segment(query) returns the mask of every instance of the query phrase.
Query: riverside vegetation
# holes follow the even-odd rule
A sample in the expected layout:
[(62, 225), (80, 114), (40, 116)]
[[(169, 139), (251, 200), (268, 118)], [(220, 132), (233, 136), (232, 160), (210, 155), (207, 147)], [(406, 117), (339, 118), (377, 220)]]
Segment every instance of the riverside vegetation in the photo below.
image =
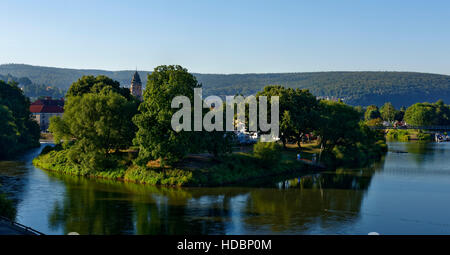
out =
[[(256, 96), (267, 96), (270, 102), (271, 96), (280, 96), (280, 138), (282, 143), (257, 143), (251, 152), (233, 152), (233, 147), (236, 140), (233, 132), (216, 131), (210, 132), (175, 132), (171, 126), (171, 117), (178, 109), (171, 109), (171, 101), (173, 97), (180, 95), (186, 96), (193, 101), (193, 89), (201, 87), (196, 78), (185, 69), (179, 66), (158, 66), (148, 76), (143, 102), (139, 102), (115, 81), (105, 76), (84, 76), (72, 84), (67, 93), (64, 117), (52, 117), (49, 130), (54, 134), (56, 146), (45, 148), (40, 156), (32, 161), (35, 165), (44, 169), (73, 175), (112, 179), (157, 185), (194, 186), (218, 186), (245, 182), (252, 179), (288, 173), (295, 171), (305, 170), (310, 166), (296, 160), (296, 153), (310, 149), (301, 145), (306, 135), (312, 133), (318, 137), (313, 149), (320, 152), (320, 161), (331, 168), (341, 165), (361, 166), (378, 159), (388, 150), (382, 133), (370, 129), (360, 118), (360, 114), (356, 109), (341, 102), (318, 100), (307, 90), (287, 88), (280, 86), (267, 86)], [(288, 148), (288, 143), (300, 145), (295, 148)]]
[[(387, 122), (391, 124), (396, 121), (400, 122), (404, 122), (412, 126), (450, 126), (450, 105), (446, 105), (442, 99), (434, 103), (417, 103), (412, 105), (406, 109), (403, 107), (398, 110), (390, 103), (386, 103), (380, 108), (374, 105), (371, 105), (367, 107), (364, 114), (362, 108), (359, 108), (360, 114), (363, 114), (365, 121), (368, 126), (379, 126), (383, 125), (383, 121)], [(432, 135), (421, 130), (409, 130), (398, 128), (400, 129), (389, 129), (386, 134), (386, 137), (391, 140), (406, 141), (410, 140), (429, 141), (433, 139)]]
[[(16, 82), (11, 81), (7, 83), (1, 80), (0, 81), (0, 160), (9, 160), (28, 149), (39, 146), (40, 129), (37, 123), (31, 119), (29, 108), (30, 103), (28, 98), (24, 96), (23, 92), (18, 86)], [(5, 194), (0, 194), (0, 215), (11, 219), (15, 219), (15, 210), (13, 206), (12, 201), (7, 198)]]

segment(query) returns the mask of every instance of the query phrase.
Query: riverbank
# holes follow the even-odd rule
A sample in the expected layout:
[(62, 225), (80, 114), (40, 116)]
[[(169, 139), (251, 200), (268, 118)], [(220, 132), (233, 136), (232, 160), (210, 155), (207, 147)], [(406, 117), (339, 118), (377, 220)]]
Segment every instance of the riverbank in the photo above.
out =
[(432, 141), (434, 136), (430, 135), (432, 134), (426, 133), (422, 130), (417, 130), (397, 129), (388, 129), (386, 133), (386, 138), (392, 141), (410, 141), (414, 140), (423, 141)]
[(341, 146), (332, 152), (322, 153), (319, 164), (315, 161), (319, 159), (320, 147), (316, 140), (315, 142), (302, 144), (300, 148), (292, 144), (284, 148), (277, 144), (269, 144), (263, 143), (250, 146), (236, 147), (234, 152), (217, 157), (206, 153), (189, 155), (179, 162), (170, 166), (161, 166), (160, 161), (150, 161), (144, 166), (139, 166), (134, 163), (137, 154), (136, 150), (119, 151), (111, 155), (109, 161), (116, 162), (115, 166), (100, 170), (96, 170), (70, 160), (70, 150), (64, 149), (59, 145), (55, 147), (48, 146), (43, 149), (41, 154), (32, 161), (35, 166), (45, 170), (64, 174), (91, 178), (106, 179), (143, 184), (171, 186), (191, 186), (200, 187), (229, 186), (243, 184), (257, 180), (313, 171), (314, 172), (345, 166), (352, 167), (362, 167), (380, 159), (387, 152), (387, 147), (383, 140), (369, 148), (362, 148), (356, 147), (348, 151), (343, 151)]
[[(82, 166), (72, 163), (68, 159), (68, 150), (56, 150), (44, 149), (42, 154), (35, 158), (32, 162), (35, 166), (48, 171), (77, 176), (82, 176), (90, 178), (110, 179), (120, 181), (154, 185), (179, 186), (223, 186), (239, 184), (252, 180), (269, 177), (276, 175), (282, 175), (299, 172), (317, 170), (315, 166), (296, 159), (297, 150), (291, 148), (281, 152), (280, 159), (278, 162), (268, 163), (255, 156), (252, 152), (237, 152), (223, 156), (219, 160), (205, 155), (191, 155), (181, 162), (171, 167), (160, 167), (157, 162), (151, 162), (143, 167), (132, 164), (132, 156), (128, 153), (122, 153), (121, 158), (117, 167), (100, 171), (88, 171), (82, 168)], [(307, 146), (302, 153), (304, 158), (311, 159), (311, 153), (307, 151), (315, 151)]]

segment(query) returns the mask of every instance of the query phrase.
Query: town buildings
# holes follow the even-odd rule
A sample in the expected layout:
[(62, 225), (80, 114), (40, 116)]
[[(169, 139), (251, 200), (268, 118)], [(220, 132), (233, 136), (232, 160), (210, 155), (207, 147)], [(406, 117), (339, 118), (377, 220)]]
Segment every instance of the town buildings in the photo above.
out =
[(38, 122), (42, 132), (46, 132), (49, 126), (50, 118), (54, 116), (62, 116), (64, 109), (64, 99), (53, 99), (50, 97), (46, 97), (43, 99), (39, 99), (34, 102), (30, 104), (30, 111), (34, 120)]

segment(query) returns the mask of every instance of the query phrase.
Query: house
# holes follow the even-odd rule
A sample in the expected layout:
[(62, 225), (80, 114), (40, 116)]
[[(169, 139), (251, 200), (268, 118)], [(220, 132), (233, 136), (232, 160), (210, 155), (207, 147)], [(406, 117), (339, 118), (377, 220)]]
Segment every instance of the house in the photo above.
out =
[(37, 100), (30, 105), (30, 111), (34, 120), (37, 121), (40, 127), (41, 131), (46, 132), (49, 126), (50, 118), (54, 116), (62, 116), (64, 109), (64, 99), (53, 99), (50, 97), (45, 97), (47, 98)]

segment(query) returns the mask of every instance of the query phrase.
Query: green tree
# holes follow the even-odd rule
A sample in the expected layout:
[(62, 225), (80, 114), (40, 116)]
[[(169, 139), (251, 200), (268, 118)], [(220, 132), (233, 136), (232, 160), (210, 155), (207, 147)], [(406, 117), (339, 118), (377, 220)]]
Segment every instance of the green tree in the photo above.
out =
[(134, 142), (139, 148), (139, 155), (136, 162), (141, 165), (145, 165), (148, 161), (153, 160), (160, 159), (162, 165), (173, 163), (181, 159), (188, 153), (195, 151), (199, 151), (202, 146), (201, 132), (187, 132), (183, 131), (177, 132), (171, 128), (171, 120), (172, 116), (178, 109), (171, 108), (171, 102), (174, 97), (181, 95), (189, 98), (190, 102), (194, 102), (194, 88), (201, 88), (195, 77), (184, 68), (180, 66), (157, 66), (152, 73), (148, 75), (146, 88), (144, 92), (144, 99), (139, 108), (139, 113), (132, 119), (138, 128)]
[(281, 146), (274, 142), (259, 142), (255, 144), (253, 148), (254, 148), (253, 152), (254, 156), (260, 160), (263, 166), (267, 167), (271, 167), (278, 164), (281, 159), (281, 153), (280, 148)]
[(363, 121), (360, 121), (360, 114), (352, 107), (340, 102), (325, 101), (321, 101), (322, 112), (319, 126), (317, 133), (320, 138), (321, 151), (324, 152), (330, 165), (359, 165), (364, 164), (372, 158), (379, 158), (382, 154), (386, 152), (386, 147), (385, 140), (382, 132), (370, 129)]
[(19, 133), (16, 126), (14, 118), (11, 111), (4, 105), (0, 105), (0, 159), (6, 158), (10, 156), (15, 151), (13, 150), (19, 139)]
[(285, 148), (287, 142), (292, 139), (296, 142), (299, 147), (304, 135), (313, 131), (316, 127), (317, 123), (317, 119), (319, 116), (319, 104), (315, 97), (307, 90), (286, 88), (276, 85), (274, 86), (266, 86), (262, 91), (257, 93), (257, 99), (261, 96), (267, 96), (269, 100), (273, 96), (279, 96), (280, 106), (279, 110), (280, 114), (280, 138)]
[(68, 97), (76, 96), (80, 96), (87, 93), (99, 93), (106, 88), (123, 96), (129, 101), (132, 97), (128, 88), (120, 87), (120, 83), (104, 75), (100, 75), (96, 77), (90, 75), (88, 76), (83, 76), (71, 85), (66, 95)]
[(406, 110), (406, 108), (405, 107), (401, 107), (400, 110), (397, 111), (395, 116), (395, 120), (398, 121), (403, 121)]
[(39, 146), (40, 133), (38, 124), (31, 119), (31, 115), (29, 109), (30, 104), (29, 99), (24, 96), (22, 91), (15, 82), (7, 83), (0, 81), (0, 147), (5, 149), (0, 150), (0, 158), (7, 158), (12, 156), (16, 153), (23, 151), (30, 148)]
[(404, 118), (407, 124), (415, 126), (424, 126), (437, 125), (438, 123), (438, 116), (437, 116), (435, 107), (432, 104), (428, 103), (417, 103), (407, 108)]
[(321, 116), (319, 120), (319, 125), (316, 133), (320, 136), (320, 144), (322, 149), (326, 151), (332, 151), (336, 145), (349, 146), (353, 145), (355, 140), (357, 140), (358, 136), (357, 132), (354, 131), (359, 128), (360, 115), (354, 108), (343, 103), (323, 100), (320, 102), (321, 110)]
[(393, 122), (395, 119), (396, 114), (396, 110), (393, 105), (389, 102), (388, 102), (384, 104), (380, 109), (381, 116), (384, 121)]
[[(132, 117), (137, 113), (137, 101), (133, 100), (129, 97), (130, 101), (110, 86), (104, 86), (101, 90), (97, 91), (97, 89), (83, 91), (72, 95), (67, 98), (63, 117), (52, 117), (49, 129), (54, 135), (55, 141), (60, 142), (64, 140), (66, 145), (71, 145), (66, 147), (69, 151), (69, 159), (74, 163), (82, 165), (83, 169), (92, 170), (96, 170), (114, 167), (117, 162), (113, 155), (121, 149), (128, 148), (131, 144), (135, 134), (136, 128), (132, 121)], [(79, 86), (78, 81), (73, 86)], [(97, 88), (102, 87), (98, 83)], [(82, 78), (79, 80), (86, 80)]]
[(368, 106), (364, 115), (365, 121), (373, 119), (381, 118), (381, 115), (379, 110), (377, 106), (373, 105), (369, 105), (371, 106)]
[(445, 105), (443, 100), (438, 100), (435, 104), (436, 110), (436, 114), (438, 119), (437, 124), (438, 125), (450, 125), (450, 107), (449, 105)]

